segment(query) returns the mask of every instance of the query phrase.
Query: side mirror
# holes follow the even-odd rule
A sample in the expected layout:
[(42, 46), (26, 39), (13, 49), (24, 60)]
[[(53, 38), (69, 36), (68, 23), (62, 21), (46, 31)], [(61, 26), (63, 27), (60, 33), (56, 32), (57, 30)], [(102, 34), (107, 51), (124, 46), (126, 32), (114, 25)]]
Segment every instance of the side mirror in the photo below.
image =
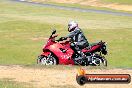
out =
[(55, 28), (52, 32), (52, 35), (56, 33), (56, 32)]

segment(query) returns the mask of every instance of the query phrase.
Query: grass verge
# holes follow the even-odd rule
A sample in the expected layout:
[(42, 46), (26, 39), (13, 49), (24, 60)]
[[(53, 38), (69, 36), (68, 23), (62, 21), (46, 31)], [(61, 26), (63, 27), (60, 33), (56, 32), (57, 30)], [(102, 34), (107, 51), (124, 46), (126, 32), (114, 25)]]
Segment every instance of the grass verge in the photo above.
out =
[(24, 83), (14, 82), (16, 81), (11, 81), (11, 79), (5, 78), (3, 79), (1, 79), (0, 82), (0, 88), (31, 88), (28, 84)]

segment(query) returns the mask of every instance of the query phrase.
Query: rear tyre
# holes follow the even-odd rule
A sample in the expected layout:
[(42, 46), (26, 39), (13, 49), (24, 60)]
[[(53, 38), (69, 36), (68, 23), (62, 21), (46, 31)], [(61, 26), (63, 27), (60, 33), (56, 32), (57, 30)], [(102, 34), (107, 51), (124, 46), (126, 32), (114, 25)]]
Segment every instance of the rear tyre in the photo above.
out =
[(93, 66), (100, 66), (101, 60), (98, 58), (94, 58), (93, 62), (92, 60)]

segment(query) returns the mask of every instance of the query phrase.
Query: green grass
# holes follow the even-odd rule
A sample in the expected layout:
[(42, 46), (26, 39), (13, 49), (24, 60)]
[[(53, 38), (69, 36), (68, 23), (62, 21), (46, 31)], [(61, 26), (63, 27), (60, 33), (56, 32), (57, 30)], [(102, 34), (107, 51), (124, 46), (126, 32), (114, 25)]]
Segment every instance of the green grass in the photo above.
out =
[[(56, 28), (59, 35), (59, 36), (63, 36), (67, 34), (67, 23), (71, 20), (76, 20), (79, 24), (80, 26), (83, 30), (89, 42), (95, 42), (99, 40), (107, 41), (108, 45), (108, 49), (109, 53), (106, 57), (108, 60), (108, 64), (109, 66), (118, 67), (132, 67), (132, 61), (131, 63), (132, 57), (132, 46), (131, 48), (132, 43), (131, 38), (132, 40), (132, 23), (132, 17), (120, 16), (116, 16), (103, 14), (89, 13), (84, 13), (69, 11), (62, 10), (51, 8), (45, 8), (41, 6), (21, 3), (15, 3), (5, 0), (1, 0), (0, 3), (0, 56), (0, 64), (15, 64), (28, 65), (32, 65), (36, 64), (36, 59), (38, 55), (42, 52), (42, 47), (46, 42), (47, 41), (42, 38), (46, 38), (50, 36), (51, 30), (52, 28)], [(36, 39), (38, 40), (33, 40)]]
[(110, 3), (116, 3), (123, 4), (127, 4), (131, 5), (132, 4), (132, 0), (102, 0), (102, 1)]
[(21, 83), (13, 81), (11, 81), (8, 79), (4, 79), (0, 80), (0, 88), (29, 88), (29, 85), (25, 83)]

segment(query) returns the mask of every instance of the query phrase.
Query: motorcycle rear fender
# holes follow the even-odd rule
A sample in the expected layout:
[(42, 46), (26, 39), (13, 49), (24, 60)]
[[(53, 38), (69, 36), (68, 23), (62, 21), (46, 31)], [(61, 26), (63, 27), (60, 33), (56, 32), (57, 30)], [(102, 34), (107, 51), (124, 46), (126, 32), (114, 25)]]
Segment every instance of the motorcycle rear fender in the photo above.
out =
[(86, 52), (92, 52), (96, 50), (100, 47), (100, 45), (97, 45), (93, 46), (89, 49), (84, 49), (81, 51), (85, 53)]

